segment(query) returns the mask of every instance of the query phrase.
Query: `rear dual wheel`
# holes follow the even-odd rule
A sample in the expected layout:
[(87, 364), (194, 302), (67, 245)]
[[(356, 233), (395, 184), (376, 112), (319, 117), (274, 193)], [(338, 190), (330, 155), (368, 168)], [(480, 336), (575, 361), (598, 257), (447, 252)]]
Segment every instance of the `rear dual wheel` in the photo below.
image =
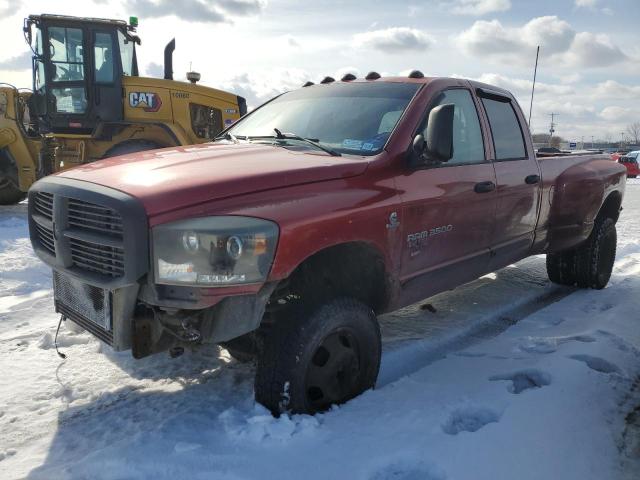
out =
[(593, 230), (586, 242), (577, 248), (564, 252), (548, 254), (546, 260), (548, 276), (551, 281), (558, 284), (571, 286), (576, 285), (581, 288), (603, 289), (607, 284), (610, 278), (615, 260), (617, 241), (617, 234), (614, 220), (610, 218), (598, 218), (595, 223)]
[(256, 400), (266, 406), (276, 415), (286, 411), (297, 413), (314, 413), (323, 411), (335, 404), (341, 404), (374, 387), (380, 365), (381, 349), (380, 331), (375, 314), (370, 308), (355, 299), (340, 298), (328, 302), (309, 313), (289, 312), (286, 317), (276, 320), (265, 337), (262, 350), (258, 358), (255, 385)]

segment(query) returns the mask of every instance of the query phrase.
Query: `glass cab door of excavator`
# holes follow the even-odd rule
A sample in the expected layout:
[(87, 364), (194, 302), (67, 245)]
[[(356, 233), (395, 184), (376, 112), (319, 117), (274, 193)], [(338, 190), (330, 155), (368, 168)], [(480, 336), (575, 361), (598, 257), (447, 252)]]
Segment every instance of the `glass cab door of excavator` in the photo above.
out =
[(33, 52), (33, 110), (37, 117), (40, 132), (89, 134), (105, 123), (122, 121), (123, 117), (122, 75), (138, 75), (135, 46), (139, 39), (129, 34), (135, 28), (123, 21), (88, 19), (50, 15), (30, 16), (25, 21), (25, 34)]

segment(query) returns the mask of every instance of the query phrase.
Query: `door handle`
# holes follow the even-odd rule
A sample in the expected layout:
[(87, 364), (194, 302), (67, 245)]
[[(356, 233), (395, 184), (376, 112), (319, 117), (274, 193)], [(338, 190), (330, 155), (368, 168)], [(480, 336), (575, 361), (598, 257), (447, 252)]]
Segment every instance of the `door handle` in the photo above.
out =
[(476, 184), (475, 183), (474, 190), (476, 193), (487, 193), (495, 190), (496, 186), (494, 182), (490, 181), (486, 181), (484, 182), (480, 182)]
[(535, 175), (530, 175), (525, 178), (525, 183), (531, 185), (536, 184), (540, 182), (540, 177), (541, 176), (533, 174)]

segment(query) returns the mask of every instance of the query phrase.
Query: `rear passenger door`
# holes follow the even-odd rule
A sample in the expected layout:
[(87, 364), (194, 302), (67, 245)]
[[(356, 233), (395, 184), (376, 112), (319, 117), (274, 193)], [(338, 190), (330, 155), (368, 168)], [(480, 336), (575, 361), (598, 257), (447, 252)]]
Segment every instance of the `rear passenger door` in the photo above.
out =
[(447, 163), (429, 164), (408, 168), (406, 174), (396, 178), (396, 183), (401, 195), (403, 204), (401, 221), (404, 244), (401, 271), (401, 277), (407, 301), (414, 301), (472, 279), (484, 273), (489, 265), (490, 244), (495, 212), (495, 178), (493, 166), (488, 159), (483, 133), (476, 104), (471, 91), (465, 88), (452, 88), (441, 91), (425, 110), (425, 118), (417, 133), (425, 131), (428, 114), (434, 107), (444, 104), (455, 104), (454, 116), (453, 156)]
[(501, 93), (483, 89), (477, 89), (486, 115), (492, 138), (492, 157), (497, 183), (497, 207), (494, 232), (491, 241), (493, 254), (491, 265), (491, 270), (503, 267), (528, 255), (533, 241), (538, 215), (540, 197), (539, 192), (541, 181), (539, 167), (534, 155), (529, 155), (533, 150), (525, 139), (526, 125), (520, 109), (512, 98)]

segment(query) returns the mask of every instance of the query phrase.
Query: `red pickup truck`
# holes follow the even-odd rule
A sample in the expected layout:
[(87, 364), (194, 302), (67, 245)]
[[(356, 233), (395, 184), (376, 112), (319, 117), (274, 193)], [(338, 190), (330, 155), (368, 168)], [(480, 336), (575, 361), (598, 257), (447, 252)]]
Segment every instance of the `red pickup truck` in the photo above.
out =
[(255, 399), (273, 411), (316, 412), (345, 401), (374, 386), (382, 354), (376, 314), (391, 311), (472, 280), (531, 255), (546, 253), (549, 278), (556, 283), (599, 289), (607, 285), (615, 258), (617, 221), (625, 187), (625, 168), (602, 154), (536, 159), (525, 119), (514, 97), (506, 90), (459, 78), (426, 78), (414, 71), (409, 77), (326, 80), (279, 96), (251, 112), (209, 144), (143, 152), (91, 163), (38, 181), (29, 192), (30, 239), (38, 256), (53, 268), (55, 310), (117, 350), (131, 349), (136, 358), (167, 350), (177, 356), (185, 347), (208, 343), (222, 344), (237, 358), (256, 360)]

